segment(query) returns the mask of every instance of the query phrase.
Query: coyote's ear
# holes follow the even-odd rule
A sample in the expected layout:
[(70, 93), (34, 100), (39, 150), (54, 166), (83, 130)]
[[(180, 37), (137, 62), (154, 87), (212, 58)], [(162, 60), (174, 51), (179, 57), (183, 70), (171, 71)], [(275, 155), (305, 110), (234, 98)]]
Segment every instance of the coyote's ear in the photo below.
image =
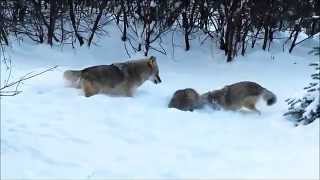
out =
[(152, 56), (149, 58), (150, 62), (151, 60), (154, 65), (156, 62), (156, 57), (154, 56)]
[(148, 66), (152, 69), (153, 69), (156, 62), (156, 58), (157, 57), (151, 56), (148, 61)]
[(151, 56), (149, 59), (153, 61), (157, 60), (156, 59), (156, 57), (155, 56)]
[(151, 59), (149, 59), (147, 63), (150, 68), (153, 69), (154, 65), (154, 61)]

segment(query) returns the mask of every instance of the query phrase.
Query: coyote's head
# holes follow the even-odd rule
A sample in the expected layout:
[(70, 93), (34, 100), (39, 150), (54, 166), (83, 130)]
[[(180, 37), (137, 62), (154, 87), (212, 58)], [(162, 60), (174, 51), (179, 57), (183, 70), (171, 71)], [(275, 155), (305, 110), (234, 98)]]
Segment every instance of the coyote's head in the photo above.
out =
[(147, 61), (149, 67), (151, 70), (151, 74), (149, 78), (149, 80), (155, 83), (156, 84), (161, 83), (161, 79), (159, 75), (159, 70), (156, 60), (157, 59), (153, 56), (151, 56), (148, 61), (148, 63)]

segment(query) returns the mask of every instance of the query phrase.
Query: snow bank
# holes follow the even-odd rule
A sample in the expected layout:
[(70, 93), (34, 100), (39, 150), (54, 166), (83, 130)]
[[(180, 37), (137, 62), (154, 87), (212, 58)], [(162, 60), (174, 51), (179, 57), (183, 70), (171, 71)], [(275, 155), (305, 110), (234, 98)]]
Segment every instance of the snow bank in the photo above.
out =
[[(183, 48), (176, 47), (173, 55), (165, 56), (152, 52), (158, 59), (162, 83), (158, 85), (148, 82), (141, 86), (133, 98), (118, 98), (101, 95), (85, 98), (80, 90), (65, 87), (62, 78), (63, 71), (67, 69), (78, 69), (97, 64), (106, 64), (127, 59), (123, 44), (116, 38), (106, 38), (101, 46), (90, 49), (82, 48), (75, 50), (67, 48), (63, 51), (58, 48), (50, 48), (44, 45), (31, 45), (27, 43), (21, 46), (14, 45), (12, 56), (15, 78), (32, 71), (36, 72), (53, 65), (59, 65), (58, 69), (27, 81), (21, 86), (22, 94), (14, 97), (1, 98), (1, 178), (100, 178), (104, 177), (121, 178), (129, 177), (148, 178), (319, 178), (319, 121), (307, 126), (295, 127), (281, 115), (288, 109), (284, 100), (301, 89), (309, 78), (311, 69), (308, 65), (314, 56), (303, 54), (289, 54), (278, 51), (264, 52), (259, 50), (250, 52), (247, 56), (238, 58), (234, 63), (225, 64), (223, 53), (213, 48), (209, 43), (201, 46), (193, 42), (191, 52), (184, 52)], [(191, 87), (202, 93), (225, 86), (223, 85), (246, 80), (254, 81), (274, 92), (278, 97), (278, 103), (269, 107), (262, 103), (258, 107), (262, 112), (261, 116), (248, 113), (217, 111), (206, 109), (190, 112), (184, 112), (174, 109), (168, 109), (167, 104), (174, 91), (181, 88)], [(136, 53), (132, 59), (142, 56)]]

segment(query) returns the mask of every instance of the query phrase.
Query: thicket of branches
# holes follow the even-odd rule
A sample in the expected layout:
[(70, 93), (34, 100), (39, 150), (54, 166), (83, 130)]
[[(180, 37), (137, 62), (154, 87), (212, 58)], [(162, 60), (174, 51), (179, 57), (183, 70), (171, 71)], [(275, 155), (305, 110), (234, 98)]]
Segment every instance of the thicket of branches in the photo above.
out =
[(298, 34), (303, 30), (310, 38), (320, 30), (319, 19), (316, 13), (320, 8), (320, 0), (198, 0), (73, 0), (1, 0), (0, 5), (0, 44), (9, 44), (10, 37), (23, 38), (28, 38), (39, 43), (58, 44), (84, 45), (91, 46), (99, 37), (104, 36), (110, 22), (115, 22), (118, 26), (122, 33), (121, 39), (129, 44), (136, 51), (143, 51), (146, 56), (151, 48), (157, 50), (151, 45), (162, 38), (163, 34), (169, 31), (180, 31), (184, 37), (185, 48), (187, 52), (191, 47), (190, 37), (195, 33), (201, 32), (208, 36), (207, 40), (212, 40), (217, 42), (226, 55), (227, 61), (231, 61), (238, 54), (244, 55), (248, 47), (254, 47), (257, 40), (261, 39), (263, 43), (261, 48), (267, 50), (275, 38), (284, 38), (276, 36), (278, 31), (290, 31), (286, 43), (290, 43), (290, 53), (295, 46), (304, 40), (297, 42)]

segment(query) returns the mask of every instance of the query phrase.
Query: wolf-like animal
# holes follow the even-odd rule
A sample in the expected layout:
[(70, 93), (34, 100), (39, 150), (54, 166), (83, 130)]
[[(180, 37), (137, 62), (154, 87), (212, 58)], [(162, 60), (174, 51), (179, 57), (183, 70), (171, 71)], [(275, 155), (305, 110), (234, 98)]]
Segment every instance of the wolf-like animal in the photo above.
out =
[(273, 105), (277, 99), (275, 94), (265, 88), (254, 82), (246, 81), (242, 81), (244, 82), (239, 82), (234, 84), (228, 85), (221, 89), (209, 92), (204, 95), (207, 99), (207, 102), (212, 105), (221, 107), (226, 110), (236, 110), (240, 109), (244, 107), (257, 113), (260, 114), (262, 113), (256, 108), (257, 101), (261, 98), (266, 101), (266, 105)]
[(190, 88), (185, 88), (187, 89), (181, 89), (176, 91), (171, 99), (169, 104), (168, 105), (169, 108), (175, 108), (184, 111), (192, 111), (195, 109), (201, 108), (202, 106), (201, 100), (199, 95), (194, 89)]
[(109, 65), (101, 65), (89, 67), (82, 70), (68, 70), (64, 72), (64, 78), (69, 82), (72, 87), (83, 89), (85, 97), (89, 97), (100, 93), (117, 96), (126, 96), (131, 97), (134, 93), (137, 88), (143, 84), (146, 80), (150, 80), (156, 84), (161, 83), (161, 79), (159, 75), (159, 69), (155, 57), (151, 55), (151, 57), (143, 59), (129, 61), (122, 63), (116, 63)]

